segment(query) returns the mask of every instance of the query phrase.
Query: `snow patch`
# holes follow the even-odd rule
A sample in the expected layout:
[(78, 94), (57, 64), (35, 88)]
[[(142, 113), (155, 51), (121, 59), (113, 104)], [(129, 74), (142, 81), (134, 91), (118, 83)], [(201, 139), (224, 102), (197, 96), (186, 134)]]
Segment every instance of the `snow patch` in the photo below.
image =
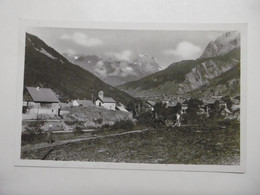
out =
[(57, 58), (53, 56), (53, 55), (49, 53), (44, 49), (43, 48), (39, 49), (35, 48), (37, 52), (38, 51), (42, 53), (52, 59), (57, 59)]

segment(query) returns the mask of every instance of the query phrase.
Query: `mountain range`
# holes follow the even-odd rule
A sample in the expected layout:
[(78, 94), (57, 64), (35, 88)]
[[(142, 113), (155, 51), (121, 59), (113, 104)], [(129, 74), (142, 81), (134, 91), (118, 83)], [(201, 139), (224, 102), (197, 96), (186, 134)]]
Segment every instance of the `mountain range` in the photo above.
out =
[(214, 94), (225, 95), (234, 95), (239, 94), (240, 90), (240, 36), (238, 32), (226, 32), (214, 41), (209, 43), (200, 57), (195, 60), (186, 60), (174, 63), (169, 66), (165, 69), (135, 81), (119, 86), (120, 89), (134, 96), (144, 97), (166, 95), (177, 95), (188, 96), (195, 95), (202, 97), (209, 96), (211, 95), (210, 91), (215, 91)]
[[(113, 98), (117, 101), (127, 105), (130, 100), (134, 100), (133, 97), (170, 96), (197, 96), (201, 98), (208, 97), (213, 95), (228, 95), (232, 96), (240, 94), (240, 36), (238, 32), (226, 32), (214, 41), (209, 43), (199, 58), (195, 60), (185, 60), (173, 63), (163, 70), (162, 70), (154, 57), (147, 55), (139, 55), (132, 61), (121, 60), (121, 61), (111, 58), (107, 58), (95, 55), (66, 56), (66, 58), (37, 37), (27, 33), (26, 38), (25, 63), (24, 80), (24, 87), (29, 86), (37, 86), (51, 88), (59, 97), (60, 101), (65, 101), (73, 99), (90, 99), (100, 91), (104, 91), (105, 95)], [(121, 86), (113, 87), (119, 84)]]
[(92, 96), (97, 97), (98, 92), (102, 90), (105, 96), (108, 96), (113, 98), (118, 102), (125, 104), (134, 99), (129, 94), (125, 93), (114, 87), (105, 83), (96, 76), (82, 68), (74, 64), (69, 61), (54, 49), (50, 47), (39, 38), (31, 34), (26, 33), (25, 63), (24, 76), (24, 87), (28, 86), (32, 87), (36, 87), (38, 86), (42, 87), (51, 88), (59, 97), (60, 101), (65, 102), (72, 99), (92, 99)]
[(159, 71), (162, 70), (155, 57), (151, 56), (147, 54), (141, 54), (137, 55), (134, 59), (130, 60), (120, 60), (114, 57), (110, 57), (93, 55), (86, 55), (82, 54), (76, 55), (71, 55), (67, 53), (63, 53), (63, 56), (67, 58), (71, 62), (94, 74), (106, 83), (111, 84), (109, 85), (116, 86), (121, 85), (128, 82), (140, 79), (146, 76)]

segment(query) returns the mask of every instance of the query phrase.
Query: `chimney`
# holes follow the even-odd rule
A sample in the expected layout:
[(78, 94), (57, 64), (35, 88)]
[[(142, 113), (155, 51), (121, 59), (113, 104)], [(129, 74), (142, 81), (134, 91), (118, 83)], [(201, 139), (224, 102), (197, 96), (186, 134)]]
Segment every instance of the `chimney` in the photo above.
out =
[(38, 87), (37, 85), (36, 90), (39, 91), (40, 89), (39, 85)]

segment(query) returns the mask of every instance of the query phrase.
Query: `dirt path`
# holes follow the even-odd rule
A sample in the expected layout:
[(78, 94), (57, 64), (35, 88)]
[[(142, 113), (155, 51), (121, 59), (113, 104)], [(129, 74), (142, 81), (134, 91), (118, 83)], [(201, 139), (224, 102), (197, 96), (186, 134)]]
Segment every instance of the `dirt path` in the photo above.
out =
[(111, 137), (119, 136), (128, 134), (141, 133), (149, 130), (150, 129), (146, 129), (142, 130), (137, 130), (120, 133), (107, 135), (95, 136), (88, 137), (82, 138), (81, 138), (66, 140), (58, 141), (51, 144), (47, 143), (42, 143), (31, 145), (22, 146), (21, 148), (21, 152), (24, 152), (33, 150), (37, 150), (39, 149), (51, 147), (58, 146), (65, 144), (78, 142), (88, 140), (98, 139), (102, 138)]

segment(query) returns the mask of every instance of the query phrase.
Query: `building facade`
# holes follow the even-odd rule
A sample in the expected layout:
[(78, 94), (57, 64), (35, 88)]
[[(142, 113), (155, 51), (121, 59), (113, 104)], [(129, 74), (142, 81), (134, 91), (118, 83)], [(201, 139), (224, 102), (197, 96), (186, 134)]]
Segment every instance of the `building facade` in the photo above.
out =
[(47, 88), (31, 87), (26, 87), (23, 100), (23, 113), (25, 114), (30, 118), (38, 118), (42, 115), (47, 115), (51, 117), (58, 116), (59, 114), (60, 109), (59, 104), (59, 100), (51, 89)]
[(115, 110), (116, 108), (116, 102), (113, 98), (109, 97), (104, 97), (104, 92), (102, 91), (101, 90), (98, 94), (98, 98), (96, 99), (95, 104), (97, 107), (101, 107), (109, 110)]

